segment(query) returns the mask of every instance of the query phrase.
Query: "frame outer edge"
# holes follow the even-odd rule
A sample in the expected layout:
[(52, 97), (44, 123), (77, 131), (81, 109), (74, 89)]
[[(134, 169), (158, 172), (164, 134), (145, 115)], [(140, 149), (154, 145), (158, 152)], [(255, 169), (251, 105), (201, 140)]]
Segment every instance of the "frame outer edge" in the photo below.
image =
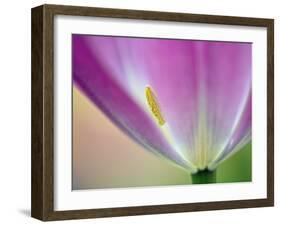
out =
[(43, 100), (44, 116), (43, 120), (44, 130), (44, 141), (43, 145), (44, 155), (43, 161), (44, 165), (44, 199), (44, 221), (51, 220), (54, 212), (54, 92), (55, 88), (54, 79), (54, 15), (53, 11), (49, 9), (46, 5), (43, 5), (44, 11), (43, 17), (43, 21), (44, 25), (43, 30), (44, 35), (43, 40), (43, 46), (44, 50), (43, 59)]
[(44, 199), (43, 195), (44, 191), (43, 174), (43, 6), (38, 6), (40, 7), (33, 8), (31, 12), (31, 37), (32, 35), (31, 44), (31, 66), (32, 64), (31, 73), (31, 126), (32, 130), (31, 137), (31, 174), (32, 172), (31, 181), (31, 216), (38, 219), (43, 219), (44, 212), (43, 207)]
[(267, 31), (267, 61), (268, 59), (267, 66), (267, 121), (267, 158), (267, 198), (269, 206), (274, 206), (274, 19), (268, 20)]
[(53, 129), (54, 125), (53, 116), (53, 95), (54, 91), (53, 76), (53, 13), (44, 5), (32, 9), (32, 61), (32, 110), (32, 157), (31, 161), (32, 165), (31, 170), (32, 174), (31, 185), (32, 189), (31, 202), (31, 216), (37, 219), (44, 221), (50, 220), (51, 216), (54, 211), (53, 170)]
[(44, 6), (55, 14), (75, 16), (85, 16), (104, 17), (128, 19), (155, 20), (153, 21), (163, 21), (170, 22), (168, 21), (179, 22), (202, 23), (207, 23), (225, 25), (233, 25), (250, 26), (265, 27), (269, 24), (272, 19), (265, 18), (245, 17), (233, 16), (229, 16), (210, 14), (198, 14), (179, 12), (158, 11), (142, 10), (129, 9), (111, 8), (95, 7), (79, 6), (67, 5), (45, 4)]
[[(32, 9), (32, 42), (31, 46), (32, 58), (32, 96), (32, 118), (31, 122), (32, 134), (31, 139), (32, 143), (31, 170), (32, 174), (31, 185), (32, 194), (31, 197), (31, 216), (37, 219), (45, 221), (106, 217), (169, 213), (193, 211), (228, 209), (274, 206), (274, 136), (274, 65), (274, 20), (270, 19), (254, 18), (246, 18), (223, 16), (213, 16), (194, 14), (183, 14), (163, 12), (143, 11), (97, 8), (54, 5), (42, 5)], [(54, 74), (54, 14), (64, 15), (78, 15), (104, 17), (119, 18), (142, 19), (169, 21), (191, 22), (234, 25), (255, 26), (267, 27), (267, 67), (267, 96), (268, 100), (267, 105), (268, 115), (267, 113), (268, 130), (267, 147), (268, 151), (267, 166), (267, 199), (198, 203), (132, 207), (80, 210), (54, 211), (54, 160), (53, 156), (54, 108), (54, 82), (53, 78)]]

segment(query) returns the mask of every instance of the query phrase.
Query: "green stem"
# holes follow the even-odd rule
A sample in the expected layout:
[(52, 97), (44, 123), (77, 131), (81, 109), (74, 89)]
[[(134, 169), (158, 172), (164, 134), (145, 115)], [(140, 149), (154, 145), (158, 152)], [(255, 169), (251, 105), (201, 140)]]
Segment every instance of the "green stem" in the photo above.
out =
[(203, 184), (212, 183), (216, 183), (216, 171), (211, 171), (207, 169), (199, 171), (197, 173), (193, 174), (191, 174), (192, 184)]

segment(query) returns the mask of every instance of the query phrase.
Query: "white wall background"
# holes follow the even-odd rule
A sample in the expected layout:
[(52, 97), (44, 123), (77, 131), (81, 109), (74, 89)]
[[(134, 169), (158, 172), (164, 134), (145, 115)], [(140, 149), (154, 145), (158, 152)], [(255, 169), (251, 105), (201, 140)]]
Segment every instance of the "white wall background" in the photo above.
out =
[(281, 18), (279, 1), (269, 0), (264, 1), (228, 0), (141, 0), (137, 1), (127, 0), (94, 0), (90, 1), (82, 0), (65, 0), (33, 1), (29, 0), (21, 1), (1, 1), (0, 12), (0, 109), (0, 149), (1, 153), (0, 162), (0, 225), (42, 225), (40, 221), (30, 218), (30, 141), (30, 39), (30, 8), (44, 3), (94, 6), (120, 8), (138, 9), (195, 13), (274, 18), (275, 23), (275, 122), (276, 146), (275, 144), (276, 199), (274, 208), (263, 208), (215, 211), (158, 215), (96, 219), (73, 221), (52, 222), (51, 225), (131, 225), (197, 225), (225, 225), (229, 226), (236, 225), (280, 225), (281, 201), (281, 164), (280, 155), (281, 142), (278, 136), (281, 132), (281, 122), (277, 115), (281, 113), (281, 103), (277, 97), (281, 95), (280, 82), (280, 60), (281, 46), (280, 42), (281, 36)]

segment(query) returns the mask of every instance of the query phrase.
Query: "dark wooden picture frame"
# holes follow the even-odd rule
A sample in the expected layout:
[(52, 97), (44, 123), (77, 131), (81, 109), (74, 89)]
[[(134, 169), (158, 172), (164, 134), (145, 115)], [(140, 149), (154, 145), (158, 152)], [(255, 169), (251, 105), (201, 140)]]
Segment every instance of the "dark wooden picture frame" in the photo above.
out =
[[(274, 206), (274, 19), (269, 19), (253, 18), (191, 14), (129, 10), (69, 6), (51, 5), (43, 5), (32, 9), (32, 194), (31, 211), (32, 217), (45, 221), (88, 218), (107, 217), (134, 215), (168, 213), (194, 211), (227, 209)], [(53, 61), (54, 47), (54, 15), (91, 16), (97, 17), (120, 18), (163, 21), (187, 22), (232, 25), (263, 27), (267, 28), (267, 198), (263, 199), (255, 199), (232, 201), (224, 201), (197, 203), (187, 203), (163, 205), (113, 208), (61, 211), (54, 211), (54, 155), (53, 151), (54, 117), (54, 104), (53, 100), (54, 96), (54, 65)]]

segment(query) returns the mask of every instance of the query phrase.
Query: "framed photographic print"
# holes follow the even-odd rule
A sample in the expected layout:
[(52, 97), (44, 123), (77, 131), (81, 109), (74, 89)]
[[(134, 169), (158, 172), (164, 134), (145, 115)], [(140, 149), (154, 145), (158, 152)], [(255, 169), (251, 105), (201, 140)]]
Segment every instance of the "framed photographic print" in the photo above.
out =
[(274, 19), (251, 18), (114, 9), (51, 5), (43, 5), (32, 9), (32, 216), (45, 221), (52, 220), (74, 219), (209, 210), (273, 206), (274, 200), (274, 43)]

